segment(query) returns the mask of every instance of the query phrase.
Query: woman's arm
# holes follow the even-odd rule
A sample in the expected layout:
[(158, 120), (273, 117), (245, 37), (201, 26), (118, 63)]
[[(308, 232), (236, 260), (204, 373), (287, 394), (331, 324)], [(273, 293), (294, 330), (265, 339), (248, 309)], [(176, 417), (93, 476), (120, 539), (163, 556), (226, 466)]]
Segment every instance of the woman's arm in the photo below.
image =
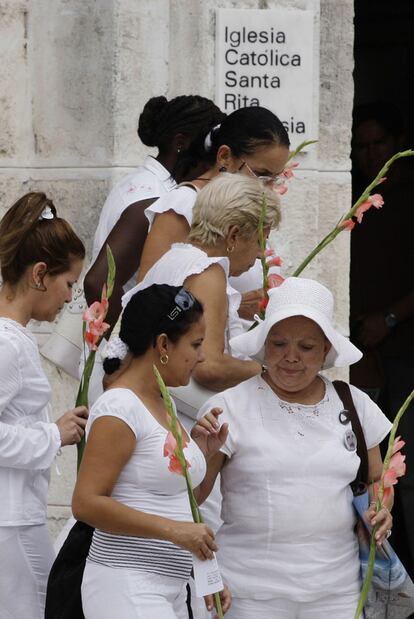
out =
[(205, 525), (176, 521), (135, 510), (111, 498), (113, 488), (121, 472), (133, 453), (136, 443), (135, 435), (126, 423), (115, 417), (106, 416), (97, 419), (93, 424), (89, 435), (73, 496), (72, 506), (74, 517), (94, 527), (110, 533), (168, 540), (194, 553), (201, 559), (211, 558), (216, 546), (213, 532)]
[(201, 505), (209, 496), (212, 490), (218, 475), (222, 470), (227, 458), (225, 454), (221, 452), (218, 452), (208, 460), (206, 474), (204, 478), (197, 488), (193, 489), (198, 505)]
[(221, 265), (215, 264), (199, 275), (193, 275), (186, 280), (185, 285), (202, 304), (204, 308), (204, 316), (206, 324), (206, 332), (203, 344), (203, 351), (205, 355), (205, 360), (197, 365), (193, 374), (194, 378), (203, 386), (214, 391), (222, 391), (254, 376), (261, 372), (261, 365), (255, 361), (237, 359), (224, 352), (225, 340), (225, 332), (227, 323), (228, 303), (226, 292), (226, 277)]
[(139, 283), (143, 279), (148, 271), (170, 248), (173, 243), (180, 242), (185, 242), (190, 230), (189, 224), (184, 216), (177, 214), (173, 209), (156, 215), (150, 230), (146, 239), (142, 254), (137, 280)]
[(107, 279), (108, 269), (106, 251), (106, 245), (109, 245), (114, 256), (116, 267), (116, 279), (107, 317), (107, 321), (113, 328), (121, 312), (121, 300), (125, 283), (137, 272), (140, 262), (141, 255), (147, 235), (148, 227), (148, 221), (144, 213), (145, 209), (157, 199), (153, 198), (133, 203), (126, 208), (107, 238), (96, 259), (86, 275), (84, 281), (84, 289), (86, 298), (89, 305), (100, 298), (103, 285)]

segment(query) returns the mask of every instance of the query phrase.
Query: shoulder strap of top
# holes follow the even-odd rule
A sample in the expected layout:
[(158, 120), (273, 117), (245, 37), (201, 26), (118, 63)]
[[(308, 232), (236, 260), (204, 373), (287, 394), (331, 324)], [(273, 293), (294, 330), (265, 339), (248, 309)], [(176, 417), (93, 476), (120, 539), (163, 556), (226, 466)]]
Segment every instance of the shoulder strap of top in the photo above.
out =
[(354, 494), (361, 494), (363, 485), (364, 492), (368, 481), (368, 452), (363, 431), (357, 411), (354, 403), (349, 385), (345, 382), (338, 380), (334, 380), (333, 385), (347, 413), (357, 440), (357, 453), (360, 458), (360, 466), (356, 477), (351, 486)]
[(182, 187), (189, 187), (191, 188), (198, 193), (199, 192), (199, 188), (195, 185), (189, 181), (185, 181), (183, 182), (178, 184), (175, 188), (176, 189)]

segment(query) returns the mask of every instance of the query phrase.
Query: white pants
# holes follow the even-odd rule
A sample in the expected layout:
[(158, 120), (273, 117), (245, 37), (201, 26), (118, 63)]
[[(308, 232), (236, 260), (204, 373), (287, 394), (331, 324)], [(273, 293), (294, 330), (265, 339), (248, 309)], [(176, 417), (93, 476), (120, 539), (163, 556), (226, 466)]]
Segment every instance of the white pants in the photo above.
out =
[(51, 567), (55, 558), (52, 543), (46, 525), (38, 525), (14, 527), (0, 527), (0, 619), (43, 619), (44, 615), (47, 581)]
[(277, 598), (266, 600), (256, 600), (245, 598), (233, 598), (231, 608), (226, 614), (226, 619), (344, 619), (354, 619), (356, 609), (359, 597), (359, 594), (354, 594), (343, 596), (339, 596), (332, 594), (316, 601), (299, 603), (289, 601), (289, 600)]
[(87, 561), (82, 582), (82, 603), (85, 619), (188, 619), (188, 612), (186, 604), (186, 580), (124, 568), (113, 568)]

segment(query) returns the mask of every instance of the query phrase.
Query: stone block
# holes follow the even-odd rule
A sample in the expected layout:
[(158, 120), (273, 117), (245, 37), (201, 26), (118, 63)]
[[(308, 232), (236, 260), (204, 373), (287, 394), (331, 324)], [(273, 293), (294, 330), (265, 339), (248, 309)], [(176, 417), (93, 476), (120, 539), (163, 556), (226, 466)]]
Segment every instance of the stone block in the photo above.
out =
[(28, 89), (29, 76), (28, 71), (28, 4), (25, 0), (17, 1), (0, 1), (0, 80), (2, 85), (0, 97), (0, 162), (4, 165), (19, 158), (27, 157), (31, 147), (30, 95)]

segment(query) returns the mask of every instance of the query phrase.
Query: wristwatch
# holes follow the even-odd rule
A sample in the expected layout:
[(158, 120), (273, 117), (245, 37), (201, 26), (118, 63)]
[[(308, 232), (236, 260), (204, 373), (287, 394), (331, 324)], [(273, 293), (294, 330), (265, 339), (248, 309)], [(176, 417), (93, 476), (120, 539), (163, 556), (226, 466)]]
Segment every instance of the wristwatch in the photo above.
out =
[(394, 313), (390, 312), (386, 314), (385, 313), (384, 320), (386, 325), (391, 329), (395, 327), (398, 323), (398, 319), (396, 315)]

